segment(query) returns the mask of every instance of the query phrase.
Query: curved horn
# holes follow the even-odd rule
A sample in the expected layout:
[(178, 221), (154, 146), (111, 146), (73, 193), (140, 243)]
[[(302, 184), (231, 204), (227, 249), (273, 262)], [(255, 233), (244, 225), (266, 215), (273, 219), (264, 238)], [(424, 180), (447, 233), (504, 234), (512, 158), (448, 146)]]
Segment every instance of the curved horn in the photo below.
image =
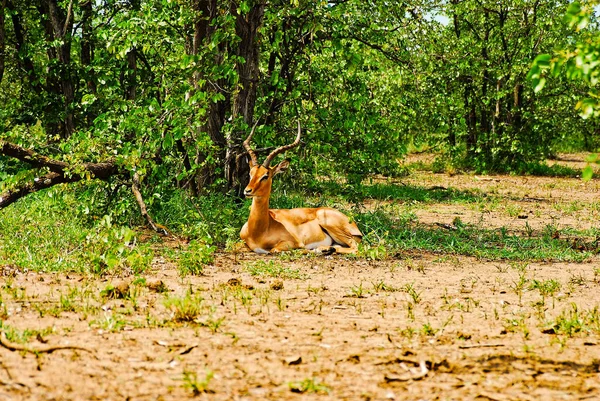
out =
[(268, 155), (263, 164), (264, 167), (269, 167), (270, 164), (274, 157), (281, 153), (282, 153), (299, 145), (300, 144), (301, 132), (301, 128), (300, 121), (298, 121), (298, 133), (296, 138), (294, 142), (288, 145), (285, 145), (280, 147), (276, 149)]
[(258, 164), (257, 157), (255, 153), (251, 147), (250, 146), (250, 142), (253, 135), (255, 131), (255, 129), (259, 121), (258, 119), (252, 128), (252, 129), (248, 137), (247, 138), (243, 143), (243, 145), (250, 157), (253, 164), (256, 165)]

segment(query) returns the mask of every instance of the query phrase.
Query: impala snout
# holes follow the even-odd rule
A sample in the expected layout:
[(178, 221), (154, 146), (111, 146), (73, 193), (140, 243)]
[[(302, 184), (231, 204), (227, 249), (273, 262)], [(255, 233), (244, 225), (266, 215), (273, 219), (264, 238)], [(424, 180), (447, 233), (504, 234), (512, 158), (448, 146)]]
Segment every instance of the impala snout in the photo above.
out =
[(246, 187), (244, 190), (244, 195), (247, 197), (251, 197), (252, 195), (252, 190), (253, 192), (252, 188)]

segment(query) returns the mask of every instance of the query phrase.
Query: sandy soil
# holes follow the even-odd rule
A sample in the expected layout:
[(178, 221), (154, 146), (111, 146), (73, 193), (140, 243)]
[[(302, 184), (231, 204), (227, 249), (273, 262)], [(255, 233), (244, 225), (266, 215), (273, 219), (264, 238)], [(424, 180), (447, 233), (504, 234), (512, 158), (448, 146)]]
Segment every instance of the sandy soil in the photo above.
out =
[[(337, 256), (317, 257), (290, 254), (283, 256), (221, 253), (202, 276), (179, 277), (176, 267), (157, 255), (152, 268), (143, 278), (86, 276), (29, 272), (9, 266), (0, 266), (0, 316), (11, 338), (0, 347), (0, 400), (179, 400), (192, 398), (222, 400), (570, 400), (600, 400), (600, 258), (594, 257), (584, 263), (536, 263), (492, 262), (459, 256), (411, 252), (378, 262)], [(498, 204), (430, 204), (413, 207), (420, 221), (432, 223), (451, 223), (455, 217), (491, 226), (513, 225), (518, 230), (525, 220), (539, 228), (551, 221), (561, 227), (597, 227), (599, 181), (583, 183), (579, 180), (544, 178), (453, 176), (418, 173), (406, 180), (414, 184), (462, 189), (473, 188), (502, 197)], [(82, 347), (43, 352), (56, 345)], [(30, 350), (10, 350), (13, 345)], [(510, 209), (520, 204), (522, 211)]]

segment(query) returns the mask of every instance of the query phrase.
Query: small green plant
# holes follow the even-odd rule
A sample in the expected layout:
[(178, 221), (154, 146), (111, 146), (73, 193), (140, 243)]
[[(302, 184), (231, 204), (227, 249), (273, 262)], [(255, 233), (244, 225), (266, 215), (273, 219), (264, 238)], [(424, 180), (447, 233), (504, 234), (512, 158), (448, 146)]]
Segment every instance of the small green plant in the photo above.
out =
[(410, 339), (416, 334), (416, 330), (413, 328), (409, 326), (403, 329), (399, 329), (399, 335), (407, 339)]
[(529, 239), (530, 238), (533, 236), (534, 232), (534, 230), (530, 225), (528, 221), (526, 221), (525, 226), (525, 231)]
[(198, 295), (193, 295), (189, 290), (184, 297), (167, 297), (164, 301), (165, 307), (170, 310), (174, 321), (179, 322), (188, 322), (195, 321), (204, 309), (202, 308), (203, 298)]
[(214, 254), (216, 250), (215, 246), (210, 245), (210, 239), (204, 241), (194, 240), (189, 243), (187, 250), (181, 252), (179, 256), (178, 263), (179, 271), (181, 276), (185, 276), (189, 274), (194, 275), (201, 275), (205, 266), (214, 262)]
[(529, 264), (528, 262), (518, 261), (513, 261), (515, 262), (510, 262), (510, 267), (522, 274), (526, 272), (529, 266)]
[(512, 204), (508, 204), (505, 209), (508, 215), (513, 218), (516, 217), (522, 213), (522, 209), (520, 206)]
[(356, 298), (364, 298), (365, 296), (365, 290), (363, 287), (363, 283), (361, 282), (358, 286), (353, 286), (350, 288), (350, 292), (348, 296)]
[(112, 313), (107, 313), (102, 317), (94, 320), (90, 322), (90, 326), (97, 327), (105, 331), (112, 332), (118, 332), (122, 330), (128, 324), (123, 318), (121, 314), (110, 312)]
[(506, 319), (504, 323), (504, 330), (507, 332), (521, 333), (524, 339), (528, 339), (530, 332), (525, 320), (525, 316), (521, 316), (517, 318)]
[(526, 275), (527, 274), (523, 273), (519, 275), (519, 279), (517, 281), (513, 281), (513, 283), (510, 287), (515, 293), (518, 296), (520, 305), (522, 302), (522, 298), (523, 292), (526, 287), (525, 287), (529, 280), (529, 279), (526, 278)]
[(559, 282), (553, 279), (545, 280), (541, 281), (533, 279), (529, 287), (532, 291), (537, 289), (540, 293), (543, 299), (548, 296), (554, 296), (554, 294), (560, 290), (561, 286)]
[(571, 337), (579, 332), (600, 331), (598, 307), (586, 312), (582, 311), (581, 312), (575, 303), (571, 303), (571, 308), (563, 311), (554, 321), (548, 322), (542, 332), (548, 334), (566, 335), (566, 336)]
[(209, 387), (210, 382), (214, 376), (214, 372), (207, 368), (206, 368), (205, 372), (204, 377), (199, 378), (197, 372), (184, 369), (183, 374), (183, 384), (184, 388), (189, 389), (194, 396), (198, 396), (202, 394), (211, 393), (215, 393)]
[(388, 258), (388, 252), (386, 246), (381, 240), (377, 245), (371, 245), (364, 243), (366, 242), (361, 242), (358, 247), (358, 256), (364, 258), (368, 260), (375, 261), (384, 260)]
[(323, 383), (317, 378), (308, 378), (298, 382), (293, 382), (289, 383), (289, 387), (292, 392), (297, 393), (302, 393), (329, 394), (330, 390), (329, 386)]
[(221, 326), (227, 317), (223, 316), (219, 318), (214, 318), (210, 317), (203, 322), (200, 323), (201, 325), (206, 327), (214, 334), (218, 332)]
[(409, 295), (412, 300), (414, 304), (418, 304), (421, 300), (421, 292), (418, 292), (414, 287), (414, 283), (409, 283), (404, 286), (404, 291)]
[(583, 286), (586, 284), (587, 280), (583, 274), (579, 273), (580, 274), (572, 274), (569, 279), (569, 284), (572, 286)]
[(413, 321), (415, 320), (414, 310), (415, 306), (415, 304), (411, 302), (407, 302), (406, 308), (407, 310), (407, 318)]
[(426, 336), (434, 336), (437, 332), (438, 330), (433, 328), (429, 322), (423, 325), (421, 329), (421, 334), (425, 335)]

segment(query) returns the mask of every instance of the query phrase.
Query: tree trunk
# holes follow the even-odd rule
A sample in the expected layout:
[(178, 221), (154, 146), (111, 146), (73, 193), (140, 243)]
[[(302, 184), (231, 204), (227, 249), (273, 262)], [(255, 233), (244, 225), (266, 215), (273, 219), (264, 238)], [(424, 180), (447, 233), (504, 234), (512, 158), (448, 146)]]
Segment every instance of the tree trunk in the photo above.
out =
[[(220, 161), (224, 160), (226, 143), (222, 130), (225, 121), (227, 108), (229, 103), (229, 95), (223, 88), (227, 87), (224, 80), (219, 80), (216, 84), (206, 90), (220, 93), (226, 99), (215, 102), (210, 102), (205, 124), (201, 129), (209, 136), (211, 140), (218, 150), (216, 156), (216, 160)], [(193, 6), (198, 15), (194, 23), (194, 34), (192, 44), (192, 54), (198, 55), (202, 46), (212, 38), (215, 28), (211, 23), (217, 16), (218, 6), (217, 0), (194, 0)], [(213, 165), (205, 165), (198, 174), (195, 181), (197, 190), (200, 192), (205, 188), (213, 184), (218, 177)], [(198, 152), (195, 159), (195, 164), (200, 165), (206, 162), (208, 155), (203, 152)], [(214, 65), (220, 65), (224, 59), (221, 52), (225, 49), (219, 49), (214, 59)], [(198, 82), (203, 78), (199, 73), (195, 73), (193, 77), (193, 87), (198, 90)]]
[[(237, 48), (236, 55), (244, 59), (244, 63), (237, 63), (237, 70), (241, 85), (233, 100), (232, 116), (234, 121), (241, 119), (249, 126), (253, 125), (254, 109), (256, 101), (259, 76), (259, 46), (257, 38), (259, 29), (263, 21), (265, 5), (261, 2), (253, 6), (247, 14), (236, 14), (236, 33), (240, 40)], [(248, 183), (248, 177), (249, 167), (245, 152), (241, 146), (245, 132), (232, 133), (226, 139), (227, 147), (225, 159), (225, 172), (228, 188), (233, 190), (238, 196), (243, 197), (243, 190)]]
[[(89, 0), (80, 6), (83, 14), (81, 24), (82, 28), (81, 49), (80, 61), (82, 66), (87, 67), (91, 66), (93, 58), (93, 38), (92, 17), (93, 15), (92, 0)], [(97, 87), (95, 82), (93, 69), (86, 72), (86, 81), (88, 90), (93, 94), (97, 94)]]
[[(198, 73), (192, 76), (192, 87), (197, 90), (202, 79), (209, 83), (203, 89), (214, 94), (219, 94), (223, 99), (216, 102), (209, 102), (206, 121), (201, 130), (208, 135), (217, 150), (214, 159), (224, 168), (223, 173), (226, 183), (226, 190), (231, 190), (240, 196), (247, 183), (249, 169), (241, 143), (246, 132), (242, 131), (230, 132), (226, 138), (222, 130), (229, 112), (234, 123), (245, 122), (249, 127), (253, 122), (259, 76), (259, 55), (258, 30), (263, 20), (265, 3), (257, 3), (245, 14), (238, 14), (236, 2), (232, 2), (230, 11), (236, 19), (235, 27), (239, 42), (234, 45), (227, 43), (220, 44), (212, 61), (215, 66), (224, 63), (226, 52), (230, 52), (245, 61), (237, 62), (235, 66), (240, 81), (233, 89), (225, 79), (213, 80)], [(186, 43), (187, 51), (195, 55), (199, 54), (202, 46), (213, 37), (215, 26), (211, 23), (218, 15), (218, 0), (193, 0), (192, 6), (197, 15), (193, 25), (193, 38)], [(218, 176), (213, 165), (205, 165), (196, 176), (196, 187), (199, 191), (215, 182)], [(208, 153), (198, 152), (195, 159), (196, 165), (201, 165), (208, 160)], [(188, 97), (194, 94), (189, 92)]]
[(137, 52), (134, 46), (127, 54), (127, 62), (128, 70), (125, 77), (125, 99), (131, 101), (136, 100), (137, 78)]
[(47, 0), (47, 8), (54, 35), (54, 40), (61, 41), (62, 43), (57, 50), (58, 59), (61, 64), (60, 77), (60, 84), (64, 101), (64, 112), (65, 114), (61, 131), (61, 137), (66, 138), (71, 136), (75, 129), (74, 122), (74, 117), (72, 109), (75, 91), (73, 83), (74, 78), (71, 73), (71, 34), (73, 23), (72, 12), (73, 0), (70, 1), (66, 17), (58, 5), (57, 0)]
[(465, 77), (466, 82), (464, 92), (464, 103), (466, 114), (465, 118), (467, 127), (467, 137), (466, 144), (467, 152), (469, 156), (473, 155), (477, 146), (477, 115), (475, 105), (475, 95), (473, 92), (472, 77)]
[[(95, 72), (92, 66), (92, 62), (94, 55), (93, 30), (92, 22), (93, 14), (92, 0), (89, 0), (80, 5), (82, 11), (81, 30), (81, 50), (80, 59), (81, 65), (84, 69), (84, 80), (89, 93), (96, 95), (97, 93), (97, 88)], [(85, 122), (86, 127), (91, 126), (98, 115), (98, 106), (93, 104), (86, 109), (86, 114), (82, 118)]]
[(513, 94), (513, 102), (512, 125), (515, 132), (520, 131), (522, 124), (522, 105), (523, 85), (519, 83), (514, 85)]

